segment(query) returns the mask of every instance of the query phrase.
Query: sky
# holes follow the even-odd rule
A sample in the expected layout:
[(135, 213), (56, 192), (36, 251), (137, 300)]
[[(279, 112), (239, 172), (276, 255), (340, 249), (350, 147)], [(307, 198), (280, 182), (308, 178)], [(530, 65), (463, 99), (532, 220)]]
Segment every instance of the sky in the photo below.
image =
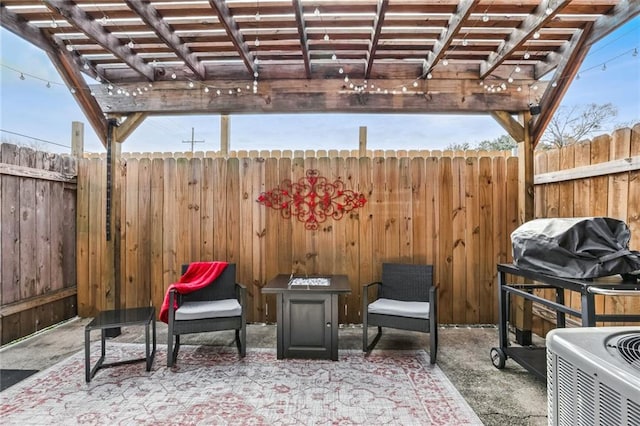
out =
[[(473, 146), (481, 141), (494, 139), (506, 133), (490, 115), (354, 114), (273, 114), (269, 115), (230, 115), (230, 150), (319, 149), (358, 149), (359, 127), (367, 126), (367, 149), (445, 149), (450, 145), (467, 143)], [(85, 123), (85, 152), (105, 152), (102, 144), (45, 53), (2, 27), (0, 31), (0, 137), (2, 141), (30, 146), (42, 150), (61, 153), (70, 153), (72, 121)], [(601, 131), (609, 132), (618, 124), (632, 125), (640, 121), (640, 55), (632, 52), (640, 50), (640, 15), (593, 45), (579, 71), (579, 77), (572, 82), (562, 102), (561, 107), (611, 103), (618, 109), (618, 116)], [(148, 117), (123, 144), (123, 152), (163, 151), (170, 152), (191, 150), (192, 127), (195, 140), (204, 142), (195, 144), (195, 150), (218, 150), (220, 145), (220, 119), (218, 115), (204, 116), (170, 116)]]

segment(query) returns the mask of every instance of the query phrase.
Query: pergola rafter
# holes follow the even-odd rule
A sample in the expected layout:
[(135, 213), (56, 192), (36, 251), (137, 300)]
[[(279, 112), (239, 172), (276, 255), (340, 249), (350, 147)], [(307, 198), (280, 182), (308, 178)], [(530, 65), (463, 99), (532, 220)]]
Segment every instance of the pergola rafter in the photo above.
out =
[[(504, 115), (528, 111), (531, 98), (540, 100), (541, 116), (534, 116), (531, 125), (535, 145), (591, 45), (640, 13), (640, 2), (629, 0), (443, 0), (418, 2), (411, 0), (359, 0), (355, 1), (275, 0), (261, 3), (247, 0), (211, 0), (204, 2), (81, 0), (2, 0), (1, 25), (48, 53), (103, 141), (107, 139), (102, 115), (125, 117), (138, 113), (136, 123), (148, 115), (173, 113), (312, 112), (486, 113), (514, 129)], [(554, 71), (553, 85), (539, 80)], [(95, 79), (97, 84), (88, 86), (83, 78)], [(533, 87), (541, 87), (540, 92), (530, 93)], [(259, 45), (247, 41), (260, 38)]]
[(70, 23), (115, 56), (119, 58), (130, 67), (149, 81), (154, 81), (154, 72), (153, 68), (137, 55), (133, 49), (99, 25), (91, 16), (73, 2), (68, 0), (42, 0), (48, 7), (62, 16)]
[(217, 15), (221, 24), (222, 24), (245, 65), (252, 75), (257, 72), (257, 68), (253, 54), (249, 50), (247, 45), (236, 21), (233, 17), (229, 8), (224, 0), (208, 0)]
[(484, 79), (490, 75), (493, 70), (504, 61), (518, 48), (531, 38), (565, 6), (569, 3), (569, 0), (564, 0), (553, 2), (550, 0), (543, 0), (536, 8), (533, 13), (528, 15), (517, 29), (512, 32), (507, 39), (503, 41), (497, 51), (490, 54), (488, 59), (481, 64), (480, 74), (480, 78)]
[(181, 39), (153, 6), (149, 0), (126, 0), (127, 5), (150, 27), (167, 46), (173, 50), (176, 54), (193, 72), (197, 79), (202, 80), (206, 79), (204, 65), (199, 61), (197, 57)]

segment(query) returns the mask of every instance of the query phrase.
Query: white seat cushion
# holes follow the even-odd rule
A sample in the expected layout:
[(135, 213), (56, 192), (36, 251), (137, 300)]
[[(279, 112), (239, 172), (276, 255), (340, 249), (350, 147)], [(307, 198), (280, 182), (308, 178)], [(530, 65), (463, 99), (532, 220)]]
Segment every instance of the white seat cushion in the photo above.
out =
[(375, 314), (390, 315), (415, 318), (429, 319), (430, 303), (428, 302), (403, 301), (381, 298), (368, 305), (368, 312)]
[(175, 320), (189, 320), (224, 317), (239, 316), (242, 312), (242, 307), (236, 299), (222, 299), (224, 300), (206, 301), (201, 301), (185, 302), (175, 311)]

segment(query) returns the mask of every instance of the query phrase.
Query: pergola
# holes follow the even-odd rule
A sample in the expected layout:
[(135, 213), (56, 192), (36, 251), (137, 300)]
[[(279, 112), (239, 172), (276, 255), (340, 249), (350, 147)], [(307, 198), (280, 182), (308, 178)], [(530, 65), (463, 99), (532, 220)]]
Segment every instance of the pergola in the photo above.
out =
[(521, 198), (520, 220), (533, 217), (533, 150), (593, 43), (640, 13), (640, 0), (353, 0), (201, 0), (197, 1), (141, 0), (1, 0), (1, 25), (46, 52), (108, 151), (119, 152), (119, 145), (150, 115), (181, 114), (288, 113), (298, 112), (435, 113), (490, 114), (519, 144)]

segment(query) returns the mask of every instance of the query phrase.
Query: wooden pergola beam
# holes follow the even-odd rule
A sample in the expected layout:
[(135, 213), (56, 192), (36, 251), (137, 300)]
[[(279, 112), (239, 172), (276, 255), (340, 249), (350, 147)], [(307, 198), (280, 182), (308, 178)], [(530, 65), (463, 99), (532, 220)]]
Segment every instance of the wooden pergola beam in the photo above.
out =
[[(185, 90), (180, 82), (155, 82), (152, 90), (136, 97), (121, 97), (109, 96), (105, 88), (97, 85), (94, 90), (96, 98), (105, 110), (113, 114), (128, 114), (132, 112), (143, 112), (151, 114), (210, 114), (265, 113), (332, 112), (350, 113), (355, 112), (382, 113), (437, 113), (441, 112), (488, 113), (495, 110), (516, 112), (529, 109), (529, 94), (525, 91), (516, 92), (488, 93), (473, 80), (429, 80), (429, 92), (420, 90), (377, 92), (357, 92), (345, 87), (344, 80), (305, 80), (303, 85), (299, 80), (262, 81), (256, 94), (243, 90), (239, 93), (234, 87), (243, 87), (248, 82), (218, 81), (210, 83), (226, 86), (218, 96), (215, 91), (206, 92), (197, 89)], [(407, 82), (403, 80), (375, 80), (376, 87), (399, 87)], [(124, 90), (135, 90), (136, 85), (119, 85)]]
[(370, 47), (367, 53), (367, 61), (364, 74), (364, 79), (368, 79), (370, 78), (377, 47), (385, 17), (388, 6), (388, 0), (378, 0), (377, 8), (372, 39)]
[(424, 79), (432, 69), (442, 58), (455, 37), (461, 29), (463, 24), (467, 19), (473, 9), (479, 2), (479, 0), (462, 0), (458, 5), (456, 11), (449, 20), (446, 30), (441, 33), (440, 37), (436, 41), (432, 50), (427, 55), (427, 57), (423, 65), (423, 71), (422, 75)]
[(38, 47), (48, 53), (53, 53), (56, 49), (50, 41), (39, 28), (31, 24), (15, 13), (7, 8), (4, 4), (0, 3), (0, 21), (3, 27), (32, 44)]
[(525, 130), (523, 125), (511, 116), (510, 112), (504, 111), (492, 111), (490, 114), (507, 132), (516, 142), (521, 142), (525, 140)]
[(66, 0), (43, 0), (43, 3), (53, 11), (61, 15), (81, 31), (124, 62), (130, 67), (144, 77), (147, 81), (154, 81), (154, 69), (130, 48), (116, 37), (105, 29), (89, 15), (72, 1)]
[(227, 33), (246, 67), (250, 72), (252, 77), (257, 70), (254, 57), (250, 51), (240, 31), (237, 23), (233, 17), (229, 8), (224, 0), (208, 0), (217, 15), (220, 22)]
[(310, 55), (308, 38), (306, 32), (306, 26), (304, 20), (304, 16), (303, 7), (300, 0), (293, 0), (293, 5), (295, 13), (297, 27), (300, 39), (300, 43), (304, 65), (306, 78), (310, 79), (312, 75), (311, 74)]
[(206, 80), (205, 69), (203, 65), (197, 57), (175, 32), (171, 26), (164, 20), (162, 16), (149, 0), (126, 0), (126, 4), (150, 27), (165, 44), (175, 52), (179, 59), (183, 60), (185, 65), (191, 69), (198, 80)]
[(615, 5), (611, 13), (600, 17), (594, 22), (593, 27), (589, 36), (585, 43), (586, 47), (589, 47), (613, 31), (640, 14), (640, 1), (634, 0), (622, 0), (617, 4)]
[(127, 115), (125, 120), (119, 124), (119, 126), (114, 129), (116, 137), (116, 141), (123, 142), (132, 134), (134, 130), (138, 128), (144, 121), (147, 118), (148, 114), (144, 113), (134, 113)]
[(532, 35), (549, 21), (563, 8), (569, 3), (569, 0), (560, 0), (552, 4), (551, 0), (543, 0), (533, 13), (527, 16), (520, 26), (510, 34), (506, 40), (502, 42), (500, 46), (496, 51), (491, 53), (488, 60), (482, 62), (480, 68), (480, 78), (483, 79), (490, 75), (497, 67), (517, 49), (527, 41)]
[(51, 53), (47, 52), (47, 54), (60, 75), (66, 83), (68, 87), (74, 88), (73, 96), (80, 107), (103, 144), (106, 148), (106, 142), (107, 122), (102, 111), (101, 107), (95, 98), (91, 94), (93, 90), (89, 87), (69, 56), (71, 56), (61, 50)]
[(556, 68), (552, 81), (559, 83), (554, 86), (553, 84), (548, 85), (541, 98), (539, 104), (541, 113), (533, 119), (530, 128), (531, 136), (534, 147), (538, 144), (544, 131), (552, 118), (562, 99), (576, 75), (589, 50), (585, 45), (588, 39), (592, 24), (589, 24), (584, 30), (573, 35), (571, 42), (571, 47), (568, 48), (568, 54), (564, 55)]

